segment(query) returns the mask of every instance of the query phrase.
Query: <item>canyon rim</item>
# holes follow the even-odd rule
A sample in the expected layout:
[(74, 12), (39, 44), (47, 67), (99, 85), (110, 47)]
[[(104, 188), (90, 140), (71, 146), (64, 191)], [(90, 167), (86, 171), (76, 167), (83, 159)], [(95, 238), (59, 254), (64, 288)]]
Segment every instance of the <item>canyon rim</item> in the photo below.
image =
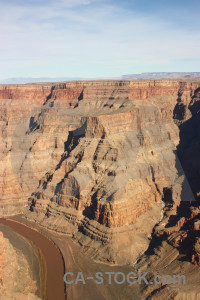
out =
[[(199, 138), (200, 82), (196, 80), (109, 80), (75, 81), (60, 83), (54, 83), (14, 85), (0, 85), (0, 132), (1, 136), (0, 153), (0, 216), (3, 217), (21, 214), (45, 228), (71, 237), (91, 259), (112, 265), (129, 265), (147, 270), (147, 265), (158, 271), (162, 269), (162, 260), (166, 258), (166, 267), (173, 273), (175, 268), (185, 268), (185, 272), (192, 272), (191, 279), (199, 274), (200, 248), (199, 198), (200, 194), (200, 161), (199, 156), (200, 142)], [(167, 292), (173, 296), (179, 295), (181, 299), (191, 293), (187, 284), (184, 297), (176, 286), (171, 289), (167, 286), (142, 290), (141, 294), (150, 299), (165, 299)]]

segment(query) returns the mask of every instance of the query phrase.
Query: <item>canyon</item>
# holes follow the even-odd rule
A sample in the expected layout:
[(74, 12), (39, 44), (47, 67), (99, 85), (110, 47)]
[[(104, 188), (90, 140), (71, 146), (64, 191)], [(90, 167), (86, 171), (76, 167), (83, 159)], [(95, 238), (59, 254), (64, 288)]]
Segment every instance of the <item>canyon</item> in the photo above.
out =
[[(22, 214), (39, 225), (59, 233), (63, 233), (73, 238), (76, 243), (80, 245), (86, 255), (97, 261), (114, 265), (130, 265), (141, 269), (162, 270), (162, 262), (165, 258), (169, 273), (182, 268), (192, 274), (191, 278), (196, 278), (199, 271), (200, 257), (200, 211), (199, 207), (200, 187), (200, 160), (199, 156), (200, 142), (199, 136), (200, 132), (199, 118), (200, 104), (200, 82), (196, 80), (102, 80), (100, 81), (73, 81), (65, 83), (12, 85), (0, 85), (0, 217)], [(183, 290), (184, 296), (180, 292), (180, 287), (169, 287), (165, 285), (160, 288), (151, 287), (140, 291), (148, 299), (165, 299), (168, 292), (175, 299), (186, 299), (190, 292), (188, 284)], [(1, 244), (5, 243), (1, 235)]]

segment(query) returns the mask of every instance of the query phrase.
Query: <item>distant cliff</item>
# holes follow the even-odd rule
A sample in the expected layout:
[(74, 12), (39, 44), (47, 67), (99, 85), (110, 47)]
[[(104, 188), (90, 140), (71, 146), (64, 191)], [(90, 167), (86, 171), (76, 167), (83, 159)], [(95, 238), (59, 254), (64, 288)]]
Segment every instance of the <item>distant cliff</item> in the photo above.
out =
[(148, 72), (150, 73), (132, 74), (124, 75), (123, 74), (122, 79), (136, 79), (140, 80), (155, 79), (193, 79), (200, 78), (200, 72)]

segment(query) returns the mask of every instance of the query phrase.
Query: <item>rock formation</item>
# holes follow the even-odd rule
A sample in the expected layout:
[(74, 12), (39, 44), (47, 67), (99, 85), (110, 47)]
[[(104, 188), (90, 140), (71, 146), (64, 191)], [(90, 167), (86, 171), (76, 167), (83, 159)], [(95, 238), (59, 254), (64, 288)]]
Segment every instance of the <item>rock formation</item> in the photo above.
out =
[(2, 233), (0, 231), (0, 299), (5, 300), (11, 299), (16, 300), (27, 300), (25, 299), (34, 300), (39, 300), (39, 298), (34, 295), (36, 288), (35, 283), (30, 276), (30, 271), (28, 263), (25, 258), (23, 254), (16, 251), (10, 243), (9, 240), (5, 239)]
[[(186, 219), (183, 213), (180, 219), (177, 213), (182, 208), (181, 200), (192, 202), (199, 192), (199, 183), (189, 178), (189, 185), (185, 174), (189, 172), (188, 163), (183, 163), (185, 157), (189, 157), (194, 148), (198, 150), (198, 126), (194, 125), (195, 129), (193, 144), (182, 138), (182, 132), (192, 130), (188, 124), (198, 122), (199, 92), (200, 82), (162, 80), (134, 81), (80, 81), (49, 85), (16, 85), (0, 86), (1, 138), (0, 215), (8, 215), (25, 211), (28, 217), (51, 229), (71, 234), (94, 258), (115, 263), (134, 263), (137, 258), (148, 249), (151, 237), (168, 236), (172, 245), (174, 242), (169, 227), (163, 228), (160, 221), (170, 222), (175, 214), (180, 225), (184, 227), (185, 222), (194, 222), (193, 228), (197, 228), (197, 217), (192, 219), (190, 212)], [(191, 261), (198, 263), (199, 239), (194, 239)], [(198, 164), (193, 159), (195, 172), (199, 172)], [(27, 214), (27, 206), (32, 211)], [(190, 183), (195, 194), (190, 189)]]
[(200, 228), (199, 224), (200, 210), (199, 200), (200, 192), (199, 169), (200, 163), (199, 156), (200, 142), (199, 135), (200, 131), (199, 122), (200, 88), (198, 87), (191, 93), (185, 93), (186, 82), (180, 90), (178, 94), (177, 103), (174, 109), (174, 121), (179, 126), (180, 134), (180, 140), (176, 152), (179, 159), (178, 164), (175, 166), (184, 173), (184, 180), (181, 186), (181, 201), (178, 206), (173, 203), (164, 208), (162, 221), (155, 226), (150, 245), (148, 250), (142, 258), (139, 264), (139, 268), (147, 269), (154, 273), (175, 274), (180, 273), (185, 275), (187, 279), (187, 284), (173, 287), (165, 285), (147, 289), (143, 293), (147, 299), (170, 299), (200, 299), (200, 293), (199, 269), (200, 261)]

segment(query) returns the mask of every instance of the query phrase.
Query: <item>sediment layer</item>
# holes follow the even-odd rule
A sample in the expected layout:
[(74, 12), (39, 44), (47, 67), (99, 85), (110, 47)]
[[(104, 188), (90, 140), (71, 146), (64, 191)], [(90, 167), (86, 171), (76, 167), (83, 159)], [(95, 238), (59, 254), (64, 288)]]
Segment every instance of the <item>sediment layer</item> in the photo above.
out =
[(184, 170), (177, 167), (177, 148), (180, 143), (179, 126), (190, 120), (192, 116), (191, 107), (193, 102), (198, 103), (199, 82), (162, 80), (136, 81), (81, 81), (49, 85), (17, 85), (0, 86), (0, 104), (1, 114), (0, 125), (1, 138), (0, 215), (10, 215), (25, 211), (28, 206), (32, 212), (27, 216), (47, 227), (73, 235), (85, 247), (96, 249), (94, 256), (113, 262), (135, 261), (137, 257), (147, 249), (153, 228), (162, 219), (164, 206), (173, 204), (173, 212), (180, 205), (184, 179)]

